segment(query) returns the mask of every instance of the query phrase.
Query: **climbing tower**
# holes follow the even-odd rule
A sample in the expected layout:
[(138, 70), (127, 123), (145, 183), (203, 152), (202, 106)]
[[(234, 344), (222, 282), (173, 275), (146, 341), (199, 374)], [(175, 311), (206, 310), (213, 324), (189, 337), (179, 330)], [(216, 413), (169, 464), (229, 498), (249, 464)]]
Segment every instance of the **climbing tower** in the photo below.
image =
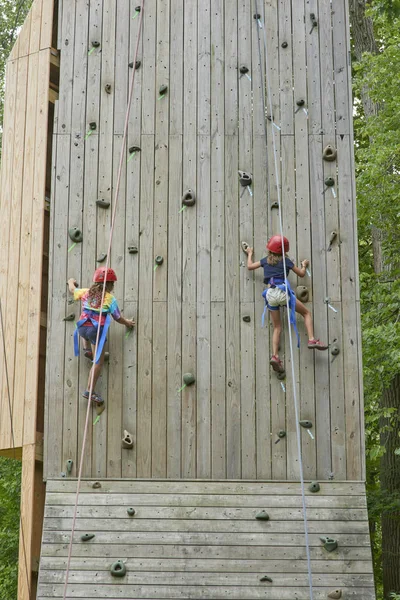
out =
[[(1, 264), (0, 297), (6, 321), (0, 332), (5, 347), (0, 364), (0, 453), (21, 456), (24, 464), (19, 600), (54, 598), (185, 598), (298, 600), (334, 598), (371, 600), (375, 598), (366, 507), (362, 384), (348, 0), (74, 0), (35, 0), (8, 63), (1, 188), (1, 247), (8, 260)], [(280, 221), (290, 242), (289, 256), (298, 264), (307, 257), (311, 264), (304, 280), (290, 275), (291, 285), (312, 312), (317, 336), (329, 342), (329, 352), (309, 351), (303, 321), (299, 317), (300, 351), (285, 321), (281, 347), (287, 376), (279, 379), (269, 367), (271, 332), (268, 322), (262, 328), (262, 270), (248, 271), (241, 241), (254, 247), (256, 261), (264, 256), (267, 237), (280, 232)], [(138, 322), (132, 334), (114, 323), (108, 335), (106, 363), (97, 390), (105, 399), (105, 410), (98, 415), (82, 397), (91, 364), (85, 357), (74, 357), (73, 336), (81, 307), (71, 302), (66, 283), (73, 276), (83, 288), (89, 286), (95, 268), (109, 263), (119, 276), (114, 292), (125, 317)], [(37, 572), (43, 506), (44, 514), (39, 576)]]

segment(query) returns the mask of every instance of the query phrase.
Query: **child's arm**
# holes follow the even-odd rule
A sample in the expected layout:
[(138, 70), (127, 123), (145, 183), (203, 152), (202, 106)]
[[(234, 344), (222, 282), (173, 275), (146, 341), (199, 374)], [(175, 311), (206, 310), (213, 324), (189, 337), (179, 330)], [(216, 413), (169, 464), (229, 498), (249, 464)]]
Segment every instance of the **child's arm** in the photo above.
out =
[(295, 266), (294, 265), (292, 269), (295, 274), (302, 278), (304, 277), (306, 273), (306, 269), (309, 263), (310, 262), (306, 259), (301, 262), (301, 270), (299, 267)]
[(117, 322), (131, 329), (132, 328), (135, 326), (135, 321), (126, 319), (121, 315), (119, 319), (116, 319), (116, 323)]
[(78, 286), (78, 285), (77, 281), (73, 278), (70, 278), (67, 283), (68, 285), (69, 291), (73, 296), (75, 291), (75, 290)]
[(246, 250), (247, 256), (248, 254), (247, 264), (247, 268), (250, 270), (254, 270), (260, 267), (261, 267), (261, 265), (260, 261), (254, 262), (253, 263), (252, 256), (253, 252), (253, 248), (248, 247)]

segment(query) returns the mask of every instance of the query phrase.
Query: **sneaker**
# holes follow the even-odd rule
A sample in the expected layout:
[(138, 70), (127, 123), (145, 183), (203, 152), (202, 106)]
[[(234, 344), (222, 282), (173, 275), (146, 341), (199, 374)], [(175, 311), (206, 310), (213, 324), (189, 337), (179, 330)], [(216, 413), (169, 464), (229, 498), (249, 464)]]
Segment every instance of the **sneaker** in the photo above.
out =
[(321, 351), (329, 349), (328, 348), (328, 346), (324, 344), (318, 339), (313, 339), (308, 341), (308, 348), (314, 350), (321, 350)]
[(93, 354), (91, 350), (85, 350), (84, 352), (84, 356), (89, 359), (92, 360), (93, 360)]
[(275, 372), (280, 373), (284, 373), (285, 371), (282, 361), (277, 356), (273, 355), (270, 360), (270, 364)]

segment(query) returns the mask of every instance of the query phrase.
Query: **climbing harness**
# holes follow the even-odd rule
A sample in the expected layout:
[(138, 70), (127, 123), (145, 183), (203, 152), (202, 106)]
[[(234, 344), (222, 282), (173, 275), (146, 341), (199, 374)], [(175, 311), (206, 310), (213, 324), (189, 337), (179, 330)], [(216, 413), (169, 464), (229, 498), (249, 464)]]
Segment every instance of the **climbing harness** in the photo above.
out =
[[(314, 600), (313, 591), (313, 582), (311, 565), (310, 544), (309, 540), (304, 477), (303, 464), (301, 447), (300, 414), (297, 396), (296, 378), (294, 368), (294, 357), (292, 336), (290, 327), (291, 323), (290, 312), (290, 294), (286, 294), (287, 306), (287, 313), (289, 332), (289, 342), (291, 361), (291, 367), (293, 394), (293, 399), (295, 414), (297, 441), (300, 482), (304, 523), (305, 541), (307, 559), (308, 581), (309, 586), (310, 600)], [(271, 127), (272, 138), (277, 196), (279, 221), (285, 282), (288, 284), (286, 273), (286, 265), (281, 204), (280, 183), (278, 165), (277, 146), (275, 136), (276, 135), (274, 127)], [(264, 80), (262, 71), (260, 31), (262, 31), (264, 43), (265, 57), (266, 87), (269, 104), (269, 114), (273, 116), (272, 96), (269, 69), (269, 57), (267, 43), (267, 38), (265, 29), (260, 18), (257, 19), (258, 27), (258, 42), (260, 57), (261, 84), (261, 89), (264, 90)], [(255, 12), (258, 16), (258, 0), (254, 0)], [(267, 128), (265, 122), (265, 141), (267, 146)], [(265, 113), (266, 109), (263, 91), (262, 95)]]
[[(136, 69), (132, 71), (127, 108), (125, 118), (124, 130), (121, 148), (121, 152), (116, 182), (110, 231), (105, 270), (107, 272), (109, 265), (109, 261), (111, 254), (111, 246), (115, 222), (117, 203), (119, 194), (124, 158), (124, 151), (126, 144), (128, 130), (130, 111), (132, 101)], [(75, 529), (79, 496), (83, 465), (83, 461), (90, 415), (91, 399), (93, 391), (93, 369), (92, 369), (85, 425), (84, 430), (78, 475), (74, 511), (71, 534), (69, 545), (66, 572), (63, 595), (63, 600), (66, 600), (72, 552), (72, 546)], [(143, 23), (143, 11), (145, 0), (141, 0), (139, 15), (138, 34), (136, 44), (135, 54), (133, 62), (136, 63), (138, 57), (139, 45)], [(107, 277), (104, 277), (102, 296), (100, 306), (103, 307), (106, 290), (106, 283)], [(100, 327), (98, 327), (96, 337), (95, 352), (96, 358), (99, 345), (100, 335)]]
[(295, 307), (296, 305), (296, 296), (287, 278), (284, 280), (272, 278), (270, 280), (270, 288), (265, 289), (262, 293), (262, 295), (265, 301), (265, 305), (264, 310), (262, 314), (262, 327), (264, 327), (265, 321), (265, 317), (267, 309), (272, 310), (280, 309), (277, 307), (271, 307), (268, 303), (267, 297), (268, 289), (278, 288), (286, 294), (289, 301), (288, 306), (290, 323), (293, 327), (295, 331), (297, 339), (297, 347), (300, 348), (300, 339), (299, 332), (297, 327)]
[(76, 328), (74, 334), (74, 352), (75, 356), (79, 356), (79, 327), (83, 326), (89, 319), (93, 325), (97, 330), (99, 327), (99, 321), (96, 320), (96, 316), (97, 317), (105, 316), (105, 320), (100, 337), (98, 345), (94, 362), (98, 364), (106, 341), (107, 333), (111, 323), (111, 317), (110, 313), (99, 313), (95, 311), (85, 309), (84, 314), (85, 316), (76, 323)]

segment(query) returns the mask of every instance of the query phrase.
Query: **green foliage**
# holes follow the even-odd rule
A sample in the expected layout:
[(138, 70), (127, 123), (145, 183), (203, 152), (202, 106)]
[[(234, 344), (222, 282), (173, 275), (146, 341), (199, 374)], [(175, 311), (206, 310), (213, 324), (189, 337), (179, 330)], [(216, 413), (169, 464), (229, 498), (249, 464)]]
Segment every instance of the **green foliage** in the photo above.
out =
[(17, 596), (18, 559), (19, 537), (20, 503), (21, 481), (21, 465), (20, 461), (2, 458), (0, 456), (0, 600), (16, 600)]

